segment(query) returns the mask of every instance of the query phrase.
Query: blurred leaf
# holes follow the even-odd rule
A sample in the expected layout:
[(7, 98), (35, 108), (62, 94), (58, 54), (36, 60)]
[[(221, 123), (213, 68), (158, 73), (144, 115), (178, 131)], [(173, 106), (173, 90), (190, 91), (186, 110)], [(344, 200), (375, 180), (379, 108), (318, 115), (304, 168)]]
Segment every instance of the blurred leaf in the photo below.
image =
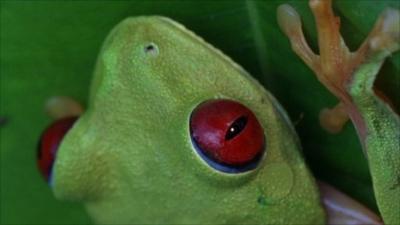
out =
[[(80, 204), (59, 202), (54, 199), (49, 188), (40, 177), (35, 164), (36, 148), (41, 132), (50, 121), (43, 112), (43, 103), (50, 97), (56, 95), (72, 96), (85, 104), (94, 63), (102, 42), (111, 28), (124, 18), (131, 16), (154, 14), (168, 16), (182, 23), (230, 56), (252, 74), (276, 96), (287, 110), (293, 121), (297, 121), (297, 131), (302, 141), (305, 155), (314, 173), (320, 178), (334, 185), (375, 209), (368, 168), (352, 125), (348, 124), (340, 135), (331, 135), (322, 130), (318, 123), (318, 113), (322, 108), (334, 105), (337, 101), (315, 78), (309, 69), (292, 53), (287, 39), (277, 27), (275, 10), (279, 4), (288, 2), (296, 8), (303, 17), (306, 36), (310, 39), (312, 46), (316, 47), (314, 22), (305, 0), (232, 1), (161, 1), (1, 1), (0, 67), (0, 117), (7, 117), (7, 122), (1, 126), (1, 196), (1, 224), (82, 224), (90, 222)], [(387, 6), (400, 7), (398, 1), (337, 0), (334, 5), (337, 14), (341, 16), (345, 39), (352, 49), (356, 49), (371, 28), (380, 12)], [(385, 66), (379, 79), (378, 86), (390, 96), (398, 108), (400, 102), (398, 93), (400, 78), (400, 57), (397, 53)]]

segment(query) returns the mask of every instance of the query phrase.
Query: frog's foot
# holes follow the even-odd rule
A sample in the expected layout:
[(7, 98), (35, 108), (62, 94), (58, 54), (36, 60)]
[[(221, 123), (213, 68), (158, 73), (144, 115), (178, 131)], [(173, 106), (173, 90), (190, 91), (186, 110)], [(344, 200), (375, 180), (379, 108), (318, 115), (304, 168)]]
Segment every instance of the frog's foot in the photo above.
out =
[(54, 96), (47, 100), (46, 104), (45, 105), (45, 110), (48, 115), (55, 120), (64, 118), (69, 117), (76, 117), (80, 116), (83, 112), (83, 108), (80, 103), (79, 103), (75, 100), (71, 98), (63, 96)]
[[(400, 14), (398, 10), (392, 9), (386, 9), (380, 16), (371, 32), (358, 50), (351, 53), (340, 35), (340, 19), (334, 15), (331, 5), (331, 0), (310, 0), (309, 5), (315, 17), (318, 33), (318, 42), (320, 53), (319, 55), (315, 54), (310, 48), (305, 40), (302, 30), (300, 17), (294, 9), (288, 5), (281, 5), (278, 9), (278, 22), (281, 28), (289, 38), (293, 49), (296, 53), (315, 73), (320, 82), (325, 86), (337, 97), (342, 101), (349, 115), (355, 110), (352, 96), (360, 93), (354, 92), (368, 92), (372, 91), (373, 83), (380, 68), (385, 58), (395, 51), (399, 49), (400, 33), (399, 29), (400, 25)], [(359, 86), (362, 81), (368, 86), (362, 85), (365, 90), (358, 90), (355, 87)], [(376, 66), (366, 68), (371, 63)], [(359, 72), (363, 69), (368, 71)]]
[(383, 225), (382, 220), (373, 212), (355, 200), (331, 186), (323, 182), (318, 181), (318, 185), (321, 195), (321, 201), (326, 211), (327, 215), (327, 224), (360, 224)]

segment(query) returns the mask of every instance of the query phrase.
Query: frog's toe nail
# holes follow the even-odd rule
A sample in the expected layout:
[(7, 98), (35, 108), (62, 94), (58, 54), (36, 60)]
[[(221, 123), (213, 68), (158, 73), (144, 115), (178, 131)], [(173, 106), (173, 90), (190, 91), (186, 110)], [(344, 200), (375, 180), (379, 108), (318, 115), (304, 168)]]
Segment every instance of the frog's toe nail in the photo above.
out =
[(387, 50), (393, 52), (399, 49), (400, 45), (400, 11), (396, 9), (388, 8), (381, 15), (380, 19), (377, 24), (377, 29), (374, 33), (370, 39), (369, 44), (372, 51), (378, 51), (386, 49)]
[(284, 32), (286, 35), (290, 37), (290, 36), (293, 32), (297, 32), (301, 27), (301, 20), (299, 15), (294, 8), (287, 4), (283, 4), (278, 7), (277, 12), (277, 17), (278, 23), (280, 27)]
[(327, 215), (327, 224), (332, 224), (353, 225), (360, 224), (382, 225), (382, 221), (377, 215), (367, 208), (348, 196), (329, 185), (323, 182), (319, 181), (318, 183), (321, 195), (321, 199), (326, 211)]

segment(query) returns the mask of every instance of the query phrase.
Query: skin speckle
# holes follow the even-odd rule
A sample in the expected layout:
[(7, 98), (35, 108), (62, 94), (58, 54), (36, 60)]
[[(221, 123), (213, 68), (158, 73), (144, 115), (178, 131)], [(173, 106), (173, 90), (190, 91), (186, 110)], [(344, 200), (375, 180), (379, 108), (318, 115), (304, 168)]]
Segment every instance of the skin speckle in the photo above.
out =
[(266, 196), (260, 195), (257, 200), (258, 204), (260, 204), (262, 206), (266, 206), (267, 205), (267, 201), (265, 197)]
[(260, 100), (261, 104), (265, 104), (267, 101), (263, 96)]
[(397, 176), (397, 178), (395, 182), (390, 188), (392, 190), (397, 189), (395, 188), (400, 188), (400, 176)]

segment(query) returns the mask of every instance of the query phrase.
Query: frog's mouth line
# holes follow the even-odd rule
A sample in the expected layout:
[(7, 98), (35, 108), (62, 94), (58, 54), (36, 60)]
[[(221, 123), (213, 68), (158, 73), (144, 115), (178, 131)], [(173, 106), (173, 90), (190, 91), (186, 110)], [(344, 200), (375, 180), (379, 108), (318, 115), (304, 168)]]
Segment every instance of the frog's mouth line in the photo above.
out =
[(363, 224), (382, 225), (383, 223), (380, 217), (366, 207), (333, 187), (323, 182), (319, 181), (317, 182), (320, 192), (321, 198), (321, 202), (326, 211), (327, 217), (327, 224), (341, 224), (346, 225)]

